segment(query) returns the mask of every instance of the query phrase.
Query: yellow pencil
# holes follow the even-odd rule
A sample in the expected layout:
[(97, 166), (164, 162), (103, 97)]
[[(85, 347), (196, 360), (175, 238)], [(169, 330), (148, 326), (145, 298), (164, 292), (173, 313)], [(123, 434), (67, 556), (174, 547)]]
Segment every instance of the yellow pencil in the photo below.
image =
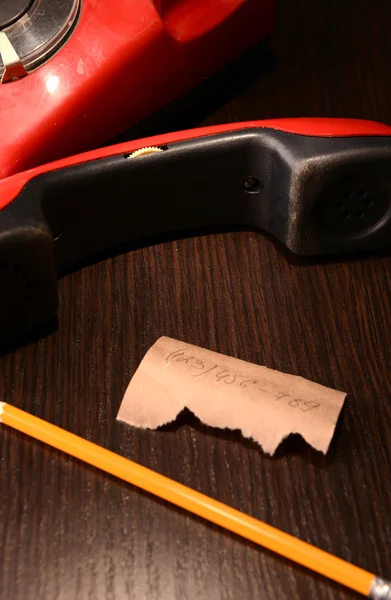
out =
[(337, 582), (374, 600), (391, 600), (391, 584), (372, 574), (245, 514), (123, 457), (12, 406), (6, 403), (0, 402), (0, 422), (100, 469), (207, 520)]

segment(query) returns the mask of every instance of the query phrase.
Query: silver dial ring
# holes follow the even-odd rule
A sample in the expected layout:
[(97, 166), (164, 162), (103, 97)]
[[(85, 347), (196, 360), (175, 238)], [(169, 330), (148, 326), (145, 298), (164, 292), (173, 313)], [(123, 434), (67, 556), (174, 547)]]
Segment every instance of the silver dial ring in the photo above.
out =
[[(35, 0), (26, 13), (21, 16), (18, 20), (1, 30), (7, 37), (19, 59), (21, 64), (27, 72), (33, 70), (44, 62), (59, 49), (77, 21), (81, 0)], [(3, 76), (5, 69), (3, 61), (0, 55), (0, 80)]]

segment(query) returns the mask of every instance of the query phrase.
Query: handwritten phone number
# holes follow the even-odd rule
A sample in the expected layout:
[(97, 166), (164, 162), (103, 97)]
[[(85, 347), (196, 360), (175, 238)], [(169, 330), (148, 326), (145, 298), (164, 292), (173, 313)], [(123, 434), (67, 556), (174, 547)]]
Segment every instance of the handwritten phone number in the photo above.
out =
[(299, 409), (304, 412), (319, 408), (320, 403), (313, 401), (307, 401), (300, 398), (295, 398), (286, 392), (279, 392), (271, 391), (261, 387), (262, 381), (255, 378), (253, 379), (236, 374), (225, 368), (221, 368), (218, 364), (206, 368), (205, 361), (196, 357), (196, 356), (183, 349), (172, 352), (166, 358), (166, 363), (174, 362), (186, 364), (192, 371), (192, 377), (197, 378), (206, 376), (211, 377), (216, 381), (229, 385), (236, 385), (243, 389), (248, 388), (255, 389), (270, 395), (276, 402), (282, 401), (288, 406)]

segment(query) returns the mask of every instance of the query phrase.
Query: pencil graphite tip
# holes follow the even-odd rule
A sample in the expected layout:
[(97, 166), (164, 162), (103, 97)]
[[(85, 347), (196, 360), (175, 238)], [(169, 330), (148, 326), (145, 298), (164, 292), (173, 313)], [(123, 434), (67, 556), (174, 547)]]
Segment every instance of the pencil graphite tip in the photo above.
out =
[(370, 600), (391, 600), (391, 582), (385, 581), (379, 577), (375, 577), (373, 581), (370, 592), (369, 597)]

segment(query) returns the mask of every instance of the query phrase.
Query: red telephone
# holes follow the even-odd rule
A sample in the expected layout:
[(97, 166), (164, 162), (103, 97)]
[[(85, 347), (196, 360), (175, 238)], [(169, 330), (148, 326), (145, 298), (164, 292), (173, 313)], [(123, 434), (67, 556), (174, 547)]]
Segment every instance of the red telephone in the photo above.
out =
[(274, 0), (1, 0), (0, 6), (0, 128), (1, 134), (0, 179), (34, 166), (98, 146), (150, 115), (205, 79), (271, 32), (274, 21)]
[(17, 174), (0, 182), (0, 341), (5, 344), (39, 327), (55, 315), (57, 304), (57, 278), (85, 260), (92, 260), (103, 251), (112, 250), (128, 240), (147, 239), (152, 235), (214, 227), (252, 227), (268, 231), (294, 252), (309, 255), (355, 252), (391, 247), (391, 127), (374, 122), (334, 119), (285, 119), (225, 125), (164, 135), (96, 150)]

